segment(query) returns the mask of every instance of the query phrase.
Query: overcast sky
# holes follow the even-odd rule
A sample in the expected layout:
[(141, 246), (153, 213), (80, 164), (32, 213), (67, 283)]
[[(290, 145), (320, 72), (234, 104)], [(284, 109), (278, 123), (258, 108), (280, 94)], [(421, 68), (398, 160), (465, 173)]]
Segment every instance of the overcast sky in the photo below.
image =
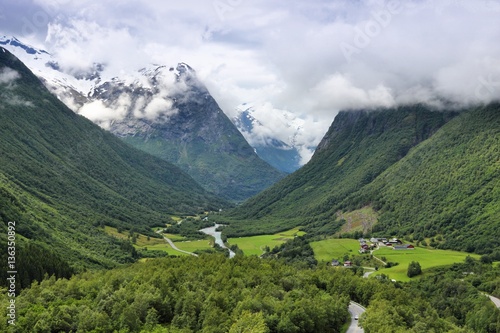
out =
[(117, 71), (140, 67), (146, 63), (173, 65), (182, 61), (193, 67), (227, 114), (231, 115), (236, 106), (244, 102), (265, 103), (278, 109), (287, 110), (308, 120), (306, 125), (312, 131), (318, 131), (318, 141), (339, 110), (349, 108), (388, 106), (402, 103), (423, 102), (438, 104), (443, 100), (461, 103), (487, 102), (500, 97), (500, 0), (421, 0), (417, 1), (381, 0), (196, 0), (169, 1), (157, 0), (2, 0), (0, 4), (0, 34), (13, 35), (57, 55), (64, 60), (63, 66), (87, 66), (94, 62), (106, 63)]

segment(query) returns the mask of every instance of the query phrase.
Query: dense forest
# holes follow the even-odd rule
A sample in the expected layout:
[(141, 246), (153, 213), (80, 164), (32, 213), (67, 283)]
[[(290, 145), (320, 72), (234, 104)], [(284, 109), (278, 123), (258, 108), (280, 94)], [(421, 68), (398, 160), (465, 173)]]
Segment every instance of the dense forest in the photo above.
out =
[[(497, 332), (500, 327), (500, 313), (493, 304), (479, 289), (495, 294), (499, 293), (500, 268), (471, 259), (407, 283), (394, 283), (387, 279), (367, 279), (355, 274), (353, 270), (323, 266), (311, 268), (299, 263), (287, 264), (280, 260), (238, 256), (230, 260), (222, 255), (213, 254), (193, 257), (154, 259), (111, 270), (82, 273), (67, 279), (48, 278), (24, 290), (16, 299), (18, 321), (15, 330), (6, 326), (5, 320), (0, 323), (0, 330), (4, 332), (178, 332), (316, 332), (340, 332), (350, 317), (346, 309), (351, 299), (367, 306), (367, 310), (360, 320), (366, 332)], [(3, 292), (0, 305), (2, 316), (6, 316), (8, 298)]]

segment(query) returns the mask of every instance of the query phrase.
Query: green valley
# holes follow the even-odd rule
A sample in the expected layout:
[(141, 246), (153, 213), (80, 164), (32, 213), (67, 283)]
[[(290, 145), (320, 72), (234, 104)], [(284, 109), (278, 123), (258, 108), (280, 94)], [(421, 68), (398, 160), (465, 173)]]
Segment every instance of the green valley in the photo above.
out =
[[(2, 102), (0, 106), (0, 216), (2, 220), (0, 241), (5, 242), (7, 223), (11, 221), (16, 222), (16, 231), (19, 263), (26, 263), (23, 277), (18, 280), (19, 287), (28, 287), (33, 279), (40, 280), (46, 272), (58, 276), (69, 276), (70, 271), (82, 271), (89, 268), (114, 267), (118, 264), (134, 262), (140, 257), (129, 242), (108, 236), (102, 229), (106, 226), (118, 227), (156, 237), (151, 227), (164, 225), (170, 222), (172, 214), (196, 214), (201, 211), (223, 208), (227, 202), (206, 191), (191, 178), (173, 165), (131, 147), (86, 119), (70, 110), (44, 87), (42, 83), (17, 59), (4, 49), (0, 49), (0, 67), (3, 73), (9, 72), (12, 79), (0, 82), (0, 94)], [(0, 275), (4, 285), (6, 272), (2, 271)], [(2, 252), (0, 259), (6, 261), (6, 253)]]
[(310, 237), (330, 235), (377, 235), (405, 237), (414, 242), (431, 242), (432, 247), (485, 254), (494, 252), (499, 246), (500, 215), (500, 103), (491, 104), (452, 112), (437, 111), (421, 106), (409, 106), (392, 109), (340, 112), (309, 163), (274, 186), (220, 217), (219, 223), (230, 224), (223, 232), (229, 237), (264, 233), (269, 234), (299, 226)]
[[(0, 295), (0, 316), (10, 316), (15, 302), (16, 327), (0, 320), (1, 332), (240, 333), (345, 333), (348, 323), (360, 324), (365, 332), (451, 333), (500, 332), (500, 311), (487, 295), (500, 298), (500, 103), (490, 103), (462, 109), (438, 109), (418, 103), (387, 108), (340, 111), (308, 164), (269, 187), (283, 175), (259, 160), (202, 85), (183, 77), (190, 66), (182, 65), (174, 84), (194, 83), (191, 93), (170, 95), (176, 108), (161, 127), (143, 122), (145, 132), (128, 132), (128, 122), (109, 122), (110, 128), (124, 130), (120, 139), (70, 110), (44, 86), (22, 62), (0, 47), (0, 243), (16, 242), (0, 254), (0, 261), (7, 264), (15, 255), (15, 282), (9, 281), (9, 270), (0, 271), (0, 290), (16, 289)], [(116, 91), (101, 86), (97, 93), (120, 100), (123, 86), (116, 83)], [(353, 301), (366, 307), (366, 312), (350, 313)], [(358, 238), (387, 237), (368, 244)], [(161, 66), (155, 69), (173, 74), (174, 69)], [(373, 267), (373, 275), (364, 274)]]
[(339, 113), (308, 164), (267, 190), (247, 201), (236, 209), (227, 214), (226, 222), (231, 224), (225, 231), (228, 236), (240, 236), (250, 234), (273, 233), (301, 225), (310, 233), (316, 228), (321, 233), (337, 231), (341, 224), (335, 224), (336, 216), (340, 202), (352, 193), (361, 189), (375, 179), (384, 171), (406, 155), (410, 149), (431, 136), (448, 121), (458, 114), (454, 112), (436, 112), (424, 106), (417, 105), (396, 108), (368, 111), (351, 111)]

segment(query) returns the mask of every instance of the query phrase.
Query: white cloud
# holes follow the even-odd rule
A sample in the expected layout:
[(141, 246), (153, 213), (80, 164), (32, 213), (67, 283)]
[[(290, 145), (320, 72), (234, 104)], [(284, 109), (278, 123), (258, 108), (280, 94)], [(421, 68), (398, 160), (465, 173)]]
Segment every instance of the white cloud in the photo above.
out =
[(158, 97), (156, 97), (145, 107), (143, 115), (146, 119), (153, 120), (161, 115), (163, 119), (171, 116), (177, 113), (177, 110), (173, 106), (173, 102), (169, 99)]
[(289, 111), (276, 108), (269, 102), (259, 104), (246, 104), (239, 107), (240, 111), (250, 109), (250, 115), (258, 121), (253, 123), (252, 133), (245, 132), (244, 135), (248, 142), (253, 146), (264, 146), (270, 143), (269, 141), (275, 139), (279, 140), (297, 149), (301, 158), (300, 164), (305, 164), (311, 157), (317, 144), (318, 137), (317, 133), (325, 133), (330, 124), (326, 122), (321, 122), (310, 116), (304, 115), (300, 117)]
[(4, 68), (0, 68), (0, 84), (10, 84), (21, 77), (21, 75), (16, 71), (8, 67), (2, 67)]
[(123, 119), (127, 114), (132, 105), (130, 97), (126, 94), (122, 94), (115, 102), (110, 105), (106, 105), (102, 100), (96, 100), (87, 104), (80, 108), (78, 112), (83, 116), (98, 124), (103, 128), (108, 129), (112, 123), (114, 121)]
[[(437, 106), (444, 98), (460, 104), (482, 102), (500, 99), (500, 24), (500, 2), (496, 0), (390, 0), (334, 0), (287, 0), (217, 1), (187, 0), (177, 2), (158, 0), (124, 0), (119, 2), (50, 0), (35, 0), (38, 4), (58, 14), (49, 26), (48, 48), (65, 59), (63, 65), (67, 67), (87, 68), (95, 62), (105, 63), (110, 73), (122, 74), (150, 63), (156, 63), (171, 66), (183, 60), (195, 69), (225, 112), (231, 114), (235, 106), (247, 101), (261, 105), (267, 102), (277, 109), (287, 110), (304, 119), (308, 117), (324, 125), (319, 129), (314, 121), (304, 122), (304, 131), (315, 137), (314, 142), (318, 142), (338, 111), (344, 108), (387, 106), (402, 103), (427, 102)], [(352, 55), (346, 56), (345, 45), (354, 47)], [(284, 137), (287, 129), (279, 127)]]
[(313, 99), (312, 108), (322, 111), (332, 109), (341, 110), (339, 109), (373, 108), (382, 106), (387, 107), (392, 107), (395, 103), (394, 99), (389, 88), (381, 84), (369, 89), (365, 89), (357, 87), (347, 78), (337, 73), (320, 82), (311, 91), (311, 96)]

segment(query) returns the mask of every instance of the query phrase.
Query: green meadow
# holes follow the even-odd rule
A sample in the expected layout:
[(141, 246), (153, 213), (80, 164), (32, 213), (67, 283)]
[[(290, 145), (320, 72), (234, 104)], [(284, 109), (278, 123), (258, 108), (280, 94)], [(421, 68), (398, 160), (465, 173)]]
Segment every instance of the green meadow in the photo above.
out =
[[(236, 238), (232, 238), (228, 240), (229, 245), (236, 244), (243, 251), (245, 255), (261, 255), (265, 246), (272, 248), (279, 245), (296, 236), (304, 235), (305, 233), (298, 230), (298, 227), (290, 230), (270, 235), (265, 235), (249, 237)], [(157, 238), (153, 238), (147, 239), (145, 235), (138, 234), (136, 244), (133, 245), (138, 249), (159, 250), (167, 252), (170, 255), (184, 255), (186, 254), (173, 250), (165, 240)], [(195, 241), (185, 241), (182, 236), (171, 234), (163, 234), (172, 240), (178, 248), (184, 251), (193, 252), (212, 248), (213, 240), (207, 237), (207, 239)], [(108, 234), (120, 239), (129, 239), (128, 233), (119, 233), (116, 228), (106, 227), (105, 230)]]
[[(177, 247), (181, 250), (190, 252), (194, 252), (197, 250), (201, 250), (212, 249), (213, 247), (213, 241), (207, 238), (202, 240), (190, 241), (174, 242)], [(176, 252), (177, 254), (180, 252)]]
[(333, 259), (341, 260), (346, 255), (358, 254), (358, 251), (360, 247), (359, 241), (352, 239), (326, 239), (328, 240), (317, 241), (310, 244), (314, 252), (316, 260), (319, 262), (325, 262), (330, 261)]
[[(382, 268), (372, 276), (384, 274), (390, 278), (400, 281), (408, 281), (410, 280), (406, 275), (409, 263), (412, 261), (416, 261), (420, 263), (424, 275), (428, 271), (432, 268), (449, 265), (456, 263), (463, 262), (468, 255), (479, 260), (479, 255), (456, 251), (448, 250), (442, 250), (417, 247), (413, 250), (393, 250), (392, 247), (383, 247), (373, 253), (378, 259), (385, 257), (386, 262), (398, 263), (398, 265), (388, 268)], [(327, 262), (333, 259), (341, 260), (346, 255), (354, 255), (358, 254), (359, 244), (358, 240), (348, 239), (328, 239), (311, 243), (317, 262)]]
[(228, 239), (228, 244), (231, 245), (236, 244), (238, 248), (242, 250), (245, 255), (255, 255), (260, 256), (264, 251), (265, 245), (272, 249), (276, 246), (278, 246), (290, 239), (294, 238), (296, 236), (301, 236), (305, 234), (305, 233), (296, 228), (283, 232), (278, 233), (271, 235), (264, 235), (248, 237), (232, 238)]
[(409, 263), (413, 261), (419, 262), (424, 275), (429, 269), (436, 267), (449, 265), (456, 263), (463, 262), (468, 255), (476, 259), (480, 259), (479, 255), (449, 250), (442, 250), (417, 247), (413, 250), (394, 250), (389, 247), (386, 248), (381, 248), (373, 253), (376, 257), (380, 258), (385, 257), (387, 262), (393, 262), (398, 263), (398, 265), (390, 268), (382, 268), (376, 273), (373, 275), (384, 274), (390, 277), (389, 278), (401, 281), (408, 281), (410, 280), (406, 275)]
[[(168, 243), (162, 238), (158, 238), (148, 237), (138, 233), (136, 242), (133, 246), (137, 249), (159, 250), (175, 256), (181, 255), (185, 255), (187, 254), (172, 249)], [(211, 242), (208, 238), (204, 240), (194, 241), (184, 241), (185, 238), (181, 236), (172, 234), (163, 234), (167, 237), (172, 240), (179, 249), (190, 252), (198, 250), (210, 249), (212, 247)], [(119, 233), (116, 228), (105, 226), (105, 232), (114, 237), (125, 240), (129, 239), (129, 236), (127, 232)]]

